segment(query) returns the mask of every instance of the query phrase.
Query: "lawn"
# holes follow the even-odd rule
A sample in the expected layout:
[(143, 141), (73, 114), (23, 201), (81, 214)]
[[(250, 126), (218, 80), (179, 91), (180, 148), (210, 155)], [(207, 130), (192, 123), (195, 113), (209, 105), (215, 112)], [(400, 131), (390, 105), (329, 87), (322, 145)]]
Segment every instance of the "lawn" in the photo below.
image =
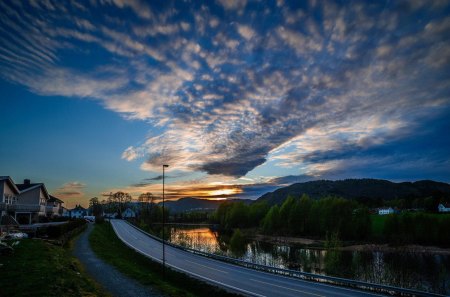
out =
[(123, 273), (145, 285), (149, 285), (155, 287), (169, 296), (236, 296), (214, 286), (212, 286), (198, 280), (189, 277), (184, 274), (168, 269), (166, 271), (166, 279), (162, 278), (162, 266), (146, 257), (136, 252), (128, 247), (117, 237), (109, 223), (107, 222), (100, 224), (96, 224), (89, 238), (91, 246), (95, 253), (106, 262), (114, 266)]
[(379, 215), (371, 215), (372, 225), (372, 234), (374, 237), (375, 238), (381, 238), (383, 234), (384, 224), (386, 220), (387, 216)]
[(0, 295), (3, 296), (98, 296), (109, 296), (100, 289), (100, 287), (85, 274), (77, 260), (71, 256), (70, 248), (64, 248), (46, 242), (39, 239), (23, 239), (15, 248), (14, 254), (7, 256), (0, 256)]

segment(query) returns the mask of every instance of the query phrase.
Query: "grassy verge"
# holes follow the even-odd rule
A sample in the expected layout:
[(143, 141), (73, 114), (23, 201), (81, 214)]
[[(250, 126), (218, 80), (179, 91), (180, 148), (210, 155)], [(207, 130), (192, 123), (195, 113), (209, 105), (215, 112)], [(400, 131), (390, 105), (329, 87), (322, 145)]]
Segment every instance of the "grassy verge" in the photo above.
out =
[(51, 244), (38, 239), (27, 239), (21, 241), (15, 248), (14, 254), (7, 256), (0, 256), (0, 296), (7, 296), (109, 296), (100, 289), (100, 287), (84, 273), (79, 262), (71, 256), (70, 249)]
[(380, 215), (371, 215), (372, 227), (372, 234), (374, 238), (382, 238), (383, 234), (384, 226), (386, 220), (386, 216)]
[(157, 263), (127, 247), (115, 234), (110, 224), (106, 223), (96, 225), (89, 238), (91, 246), (95, 253), (106, 262), (114, 266), (123, 273), (145, 285), (150, 285), (158, 289), (169, 296), (236, 296), (214, 286), (205, 283), (187, 276), (181, 273), (168, 269), (167, 268), (165, 281), (162, 276), (162, 266)]

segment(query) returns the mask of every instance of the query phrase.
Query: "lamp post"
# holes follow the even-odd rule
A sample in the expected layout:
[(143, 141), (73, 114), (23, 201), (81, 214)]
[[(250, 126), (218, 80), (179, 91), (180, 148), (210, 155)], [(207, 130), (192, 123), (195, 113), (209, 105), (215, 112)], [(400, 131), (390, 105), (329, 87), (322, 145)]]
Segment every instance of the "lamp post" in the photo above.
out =
[(162, 217), (162, 229), (163, 227), (162, 234), (163, 252), (163, 276), (165, 279), (165, 188), (164, 190), (165, 182), (165, 168), (169, 167), (169, 165), (163, 165), (163, 198)]

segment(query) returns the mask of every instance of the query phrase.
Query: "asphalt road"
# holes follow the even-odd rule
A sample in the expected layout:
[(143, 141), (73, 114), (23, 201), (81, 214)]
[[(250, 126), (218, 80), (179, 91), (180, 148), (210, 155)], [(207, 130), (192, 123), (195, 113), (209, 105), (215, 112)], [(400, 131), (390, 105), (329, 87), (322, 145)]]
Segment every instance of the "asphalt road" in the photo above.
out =
[[(185, 273), (239, 293), (252, 296), (274, 296), (279, 297), (290, 296), (306, 296), (311, 297), (334, 296), (383, 296), (377, 294), (313, 282), (305, 281), (263, 272), (234, 265), (197, 255), (166, 245), (166, 265), (170, 266)], [(141, 253), (159, 262), (162, 262), (162, 244), (121, 220), (111, 220), (114, 230), (120, 239), (126, 244)]]

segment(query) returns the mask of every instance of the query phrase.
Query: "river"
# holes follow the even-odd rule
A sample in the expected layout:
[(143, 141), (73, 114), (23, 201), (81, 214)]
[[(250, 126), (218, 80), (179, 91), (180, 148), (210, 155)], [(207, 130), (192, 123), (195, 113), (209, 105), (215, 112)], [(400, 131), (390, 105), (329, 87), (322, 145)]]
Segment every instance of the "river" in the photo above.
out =
[(308, 272), (324, 275), (328, 275), (342, 277), (374, 283), (421, 290), (448, 295), (450, 291), (450, 256), (416, 252), (347, 251), (336, 251), (328, 252), (323, 249), (314, 249), (302, 247), (268, 243), (255, 240), (249, 240), (241, 246), (231, 248), (229, 242), (229, 236), (220, 233), (204, 226), (194, 227), (172, 226), (169, 231), (170, 239), (172, 243), (206, 252), (232, 257), (259, 264)]

